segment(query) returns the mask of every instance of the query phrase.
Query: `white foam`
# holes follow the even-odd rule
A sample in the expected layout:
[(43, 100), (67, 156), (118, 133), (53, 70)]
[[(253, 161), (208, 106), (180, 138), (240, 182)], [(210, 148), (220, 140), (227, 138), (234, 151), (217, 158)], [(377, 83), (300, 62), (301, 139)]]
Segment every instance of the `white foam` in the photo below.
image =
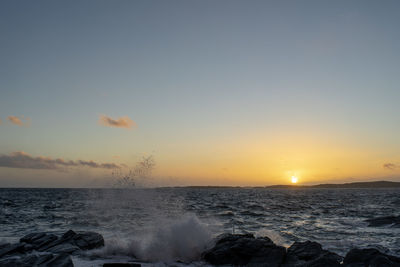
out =
[(181, 219), (159, 222), (146, 233), (144, 233), (140, 236), (136, 236), (131, 238), (106, 240), (105, 247), (99, 250), (90, 252), (90, 255), (104, 257), (120, 255), (121, 256), (130, 256), (141, 260), (153, 262), (161, 261), (166, 262), (178, 261), (191, 262), (200, 259), (201, 254), (211, 242), (212, 235), (206, 224), (202, 223), (195, 215), (184, 215)]
[(255, 236), (258, 237), (265, 237), (265, 236), (271, 239), (275, 244), (281, 246), (288, 247), (292, 244), (282, 236), (279, 232), (273, 230), (269, 230), (264, 228), (255, 233)]

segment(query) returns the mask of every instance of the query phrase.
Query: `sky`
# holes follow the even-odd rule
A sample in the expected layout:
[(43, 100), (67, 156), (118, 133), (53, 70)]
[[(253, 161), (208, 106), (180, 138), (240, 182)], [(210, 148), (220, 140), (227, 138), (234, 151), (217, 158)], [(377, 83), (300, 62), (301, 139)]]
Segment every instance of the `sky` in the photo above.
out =
[(292, 176), (297, 176), (299, 184), (380, 180), (400, 181), (400, 16), (400, 1), (252, 1), (100, 1), (22, 1), (5, 0), (0, 2), (0, 187), (98, 187), (112, 184), (114, 170), (124, 174), (144, 158), (152, 157), (156, 164), (147, 185), (212, 185), (259, 186), (290, 183)]

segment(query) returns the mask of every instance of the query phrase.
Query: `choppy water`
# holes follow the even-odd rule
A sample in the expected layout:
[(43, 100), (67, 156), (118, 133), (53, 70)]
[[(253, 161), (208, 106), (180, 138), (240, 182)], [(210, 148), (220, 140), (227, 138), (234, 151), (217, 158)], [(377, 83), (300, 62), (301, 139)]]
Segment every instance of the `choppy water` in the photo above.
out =
[(0, 241), (16, 241), (25, 234), (37, 231), (47, 231), (62, 233), (69, 229), (95, 231), (104, 235), (106, 242), (106, 248), (96, 254), (100, 258), (115, 254), (129, 256), (135, 255), (150, 261), (195, 260), (213, 236), (225, 232), (251, 232), (262, 236), (267, 235), (278, 244), (288, 246), (294, 241), (311, 240), (319, 242), (326, 248), (342, 255), (351, 248), (372, 246), (384, 248), (391, 254), (400, 255), (400, 228), (384, 227), (367, 227), (366, 219), (374, 217), (400, 214), (400, 190), (382, 189), (301, 189), (271, 190), (259, 188), (164, 188), (160, 189), (135, 189), (131, 190), (111, 189), (0, 189)]

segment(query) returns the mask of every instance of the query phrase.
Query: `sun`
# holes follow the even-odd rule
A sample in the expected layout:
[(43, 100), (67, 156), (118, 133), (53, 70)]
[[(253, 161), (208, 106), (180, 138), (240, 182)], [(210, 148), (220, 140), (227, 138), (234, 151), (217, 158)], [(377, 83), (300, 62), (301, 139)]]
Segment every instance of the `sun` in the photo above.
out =
[(292, 176), (291, 178), (291, 182), (294, 184), (298, 182), (298, 178), (296, 176)]

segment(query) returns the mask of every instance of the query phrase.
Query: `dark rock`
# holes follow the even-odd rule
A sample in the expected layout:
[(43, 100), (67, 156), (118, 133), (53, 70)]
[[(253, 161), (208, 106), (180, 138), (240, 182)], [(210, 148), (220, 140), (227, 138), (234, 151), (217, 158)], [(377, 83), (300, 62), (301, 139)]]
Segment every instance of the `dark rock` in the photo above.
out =
[(276, 246), (268, 237), (256, 238), (252, 234), (240, 235), (227, 234), (220, 237), (213, 248), (205, 252), (203, 255), (204, 260), (214, 265), (222, 265), (226, 264), (256, 266), (280, 266), (284, 259), (286, 251), (285, 247)]
[(288, 248), (285, 260), (283, 266), (311, 266), (315, 267), (320, 266), (339, 266), (342, 259), (340, 256), (332, 252), (325, 250), (323, 250), (321, 245), (316, 242), (307, 241), (305, 242), (295, 242), (292, 246)]
[(141, 264), (135, 263), (105, 263), (104, 262), (103, 267), (141, 267)]
[(376, 227), (387, 225), (391, 225), (394, 227), (400, 227), (400, 216), (387, 216), (385, 217), (380, 217), (368, 219), (365, 221), (369, 223), (369, 225), (367, 226)]
[(28, 244), (32, 245), (32, 248), (40, 251), (44, 251), (46, 250), (42, 248), (46, 248), (48, 244), (49, 244), (58, 239), (57, 235), (45, 233), (33, 233), (27, 235), (20, 239), (20, 242), (24, 242)]
[(81, 249), (84, 250), (88, 250), (98, 248), (104, 246), (104, 241), (103, 236), (97, 233), (93, 232), (82, 232), (84, 233), (79, 233), (73, 236), (73, 243)]
[(33, 243), (34, 241), (35, 240), (40, 238), (46, 235), (46, 233), (31, 233), (27, 235), (26, 235), (20, 239), (20, 242)]
[(17, 267), (29, 267), (34, 265), (28, 265), (30, 266), (24, 265), (22, 265), (22, 264), (18, 259), (14, 258), (9, 258), (5, 259), (0, 259), (0, 267), (11, 267), (9, 266)]
[(73, 230), (68, 230), (67, 232), (62, 235), (61, 239), (66, 240), (72, 239), (76, 234)]
[(371, 248), (369, 249), (358, 249), (356, 248), (349, 251), (344, 258), (343, 265), (347, 267), (370, 266), (368, 267), (389, 266), (396, 266), (396, 267), (400, 266), (400, 258), (383, 253), (376, 249)]
[(43, 254), (39, 256), (38, 256), (35, 263), (36, 264), (38, 265), (43, 264), (49, 261), (53, 258), (53, 255), (51, 254)]
[(71, 230), (67, 231), (62, 237), (55, 240), (41, 247), (40, 246), (40, 251), (46, 251), (56, 253), (69, 253), (71, 254), (79, 250), (80, 250), (80, 248), (76, 246), (73, 240), (73, 237), (77, 234)]
[(79, 247), (76, 246), (72, 244), (68, 243), (63, 243), (61, 244), (60, 244), (50, 247), (47, 249), (45, 251), (57, 254), (67, 253), (68, 254), (76, 254), (74, 253), (80, 250)]
[(29, 267), (33, 266), (42, 267), (50, 267), (54, 266), (61, 267), (74, 267), (73, 263), (69, 255), (65, 254), (54, 255), (52, 254), (43, 254), (41, 255), (29, 255), (18, 258), (9, 258), (0, 260), (0, 267), (11, 267), (9, 266), (18, 267)]
[(59, 254), (55, 255), (50, 259), (40, 264), (40, 266), (38, 263), (38, 266), (49, 267), (53, 266), (62, 267), (72, 267), (74, 266), (72, 260), (68, 254)]
[(44, 252), (61, 253), (65, 253), (72, 254), (80, 250), (88, 250), (104, 246), (104, 241), (103, 236), (99, 234), (94, 232), (87, 232), (77, 233), (71, 230), (70, 230), (65, 233), (59, 238), (53, 234), (41, 233), (34, 233), (24, 236), (20, 241), (31, 245), (33, 249)]
[(24, 253), (26, 252), (25, 247), (25, 245), (21, 243), (16, 243), (18, 244), (8, 244), (2, 245), (2, 247), (0, 249), (0, 258), (7, 255), (11, 255)]

